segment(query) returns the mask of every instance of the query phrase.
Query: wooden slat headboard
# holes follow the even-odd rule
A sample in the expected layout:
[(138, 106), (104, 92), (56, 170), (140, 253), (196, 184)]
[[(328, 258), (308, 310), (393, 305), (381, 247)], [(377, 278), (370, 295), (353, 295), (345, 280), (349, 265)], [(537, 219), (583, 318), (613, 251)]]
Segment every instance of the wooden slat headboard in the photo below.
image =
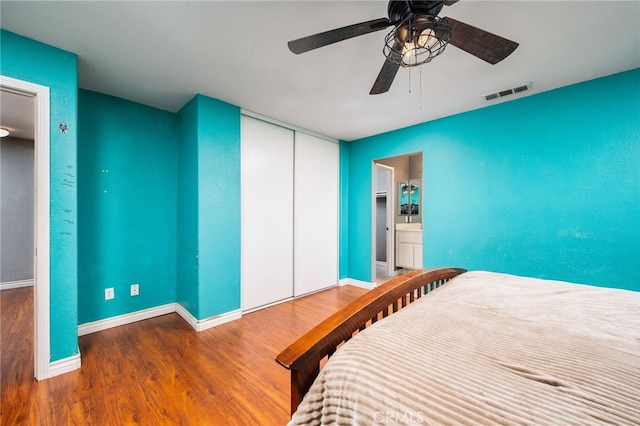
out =
[(325, 357), (331, 356), (340, 345), (350, 339), (353, 335), (382, 318), (394, 313), (458, 275), (467, 271), (460, 268), (440, 268), (416, 271), (392, 279), (373, 289), (339, 310), (306, 333), (276, 356), (276, 361), (291, 371), (291, 413), (293, 414), (304, 396), (320, 371), (320, 364)]

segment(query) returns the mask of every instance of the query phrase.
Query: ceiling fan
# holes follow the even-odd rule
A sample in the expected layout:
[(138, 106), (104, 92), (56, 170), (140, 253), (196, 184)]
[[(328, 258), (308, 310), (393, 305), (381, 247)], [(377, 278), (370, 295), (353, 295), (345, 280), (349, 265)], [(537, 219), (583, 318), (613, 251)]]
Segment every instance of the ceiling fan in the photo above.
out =
[(388, 18), (381, 18), (343, 27), (290, 41), (287, 46), (294, 53), (299, 54), (355, 37), (382, 30), (391, 26), (394, 27), (386, 37), (383, 52), (386, 58), (381, 70), (369, 94), (380, 94), (388, 91), (400, 67), (411, 67), (429, 62), (444, 51), (447, 44), (451, 44), (491, 64), (495, 64), (506, 58), (518, 47), (517, 43), (449, 17), (440, 18), (438, 15), (444, 6), (450, 6), (458, 1), (391, 0), (388, 4)]

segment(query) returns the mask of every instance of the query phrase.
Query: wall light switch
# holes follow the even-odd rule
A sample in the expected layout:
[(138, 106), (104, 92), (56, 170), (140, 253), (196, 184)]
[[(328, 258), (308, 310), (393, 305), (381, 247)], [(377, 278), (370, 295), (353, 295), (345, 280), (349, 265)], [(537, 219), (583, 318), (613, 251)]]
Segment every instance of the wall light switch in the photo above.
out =
[(115, 295), (114, 292), (114, 288), (106, 288), (105, 291), (105, 300), (109, 300), (114, 299)]
[(131, 296), (135, 296), (139, 295), (139, 284), (132, 284), (130, 287), (130, 294)]

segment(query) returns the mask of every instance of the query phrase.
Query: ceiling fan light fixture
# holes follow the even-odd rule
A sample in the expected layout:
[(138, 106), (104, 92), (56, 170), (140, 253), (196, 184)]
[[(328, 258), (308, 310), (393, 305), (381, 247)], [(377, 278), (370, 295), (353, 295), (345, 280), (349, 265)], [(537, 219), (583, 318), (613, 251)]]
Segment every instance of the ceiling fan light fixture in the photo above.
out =
[(369, 93), (376, 96), (389, 90), (400, 67), (409, 67), (416, 66), (429, 62), (444, 51), (448, 43), (492, 65), (501, 61), (511, 54), (518, 47), (518, 43), (449, 17), (439, 18), (438, 15), (444, 6), (455, 4), (458, 0), (439, 1), (429, 0), (389, 0), (387, 10), (388, 18), (380, 18), (346, 26), (289, 41), (288, 46), (293, 53), (299, 54), (346, 40), (392, 27), (392, 31), (386, 35), (383, 50), (385, 60)]
[(396, 26), (385, 38), (384, 55), (391, 62), (403, 67), (417, 66), (429, 62), (434, 58), (442, 53), (449, 41), (451, 34), (451, 28), (445, 20), (433, 15), (424, 15), (414, 18), (410, 17)]
[(432, 43), (432, 39), (435, 35), (435, 33), (431, 28), (427, 28), (422, 31), (418, 37), (418, 46), (425, 48), (425, 47), (430, 45)]

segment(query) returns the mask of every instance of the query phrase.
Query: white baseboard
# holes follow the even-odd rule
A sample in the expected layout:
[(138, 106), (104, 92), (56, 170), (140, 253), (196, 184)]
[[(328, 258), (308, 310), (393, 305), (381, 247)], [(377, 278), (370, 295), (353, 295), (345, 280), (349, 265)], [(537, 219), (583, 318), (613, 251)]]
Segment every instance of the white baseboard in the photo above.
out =
[(175, 312), (183, 318), (195, 331), (200, 332), (216, 326), (218, 326), (231, 321), (239, 319), (242, 317), (242, 310), (236, 310), (202, 320), (199, 320), (192, 315), (188, 310), (178, 303), (175, 303)]
[(34, 280), (32, 279), (28, 279), (24, 280), (10, 281), (0, 283), (0, 291), (2, 290), (18, 288), (32, 286), (34, 285)]
[(345, 278), (340, 280), (339, 281), (339, 285), (342, 286), (346, 285), (350, 285), (363, 288), (369, 290), (370, 290), (377, 287), (377, 283), (373, 282), (368, 282), (357, 280), (350, 278)]
[(236, 310), (202, 320), (198, 320), (181, 305), (178, 303), (172, 303), (130, 313), (78, 325), (78, 336), (80, 336), (147, 319), (175, 312), (183, 318), (194, 330), (198, 332), (241, 318), (242, 314), (241, 310)]
[(80, 336), (135, 322), (163, 315), (174, 312), (176, 312), (175, 303), (163, 305), (117, 316), (91, 322), (80, 324), (78, 327), (78, 335)]
[(78, 353), (72, 356), (56, 361), (49, 363), (49, 369), (48, 374), (46, 378), (50, 378), (79, 369), (81, 366), (81, 356), (78, 350)]

